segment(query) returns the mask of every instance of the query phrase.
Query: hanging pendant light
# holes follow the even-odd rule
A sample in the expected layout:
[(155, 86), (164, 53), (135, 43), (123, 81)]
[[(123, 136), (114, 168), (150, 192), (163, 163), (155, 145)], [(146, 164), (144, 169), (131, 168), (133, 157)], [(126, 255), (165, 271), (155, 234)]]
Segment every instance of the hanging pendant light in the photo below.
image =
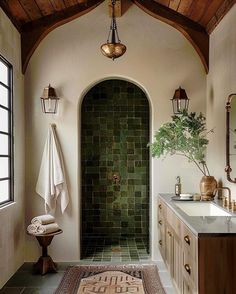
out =
[(104, 56), (105, 56), (114, 60), (114, 59), (118, 58), (123, 55), (126, 51), (126, 46), (122, 44), (119, 38), (117, 28), (115, 14), (115, 4), (116, 0), (112, 0), (112, 18), (109, 32), (107, 42), (101, 46), (101, 50)]

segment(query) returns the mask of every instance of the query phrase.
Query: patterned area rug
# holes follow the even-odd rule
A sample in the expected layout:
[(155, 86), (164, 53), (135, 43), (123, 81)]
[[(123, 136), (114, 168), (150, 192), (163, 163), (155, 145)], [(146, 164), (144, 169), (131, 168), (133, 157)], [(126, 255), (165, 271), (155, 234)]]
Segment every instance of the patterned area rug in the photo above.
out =
[(140, 294), (166, 294), (160, 280), (156, 266), (152, 265), (118, 265), (114, 266), (110, 265), (92, 266), (75, 266), (68, 268), (55, 294), (131, 294), (135, 293)]

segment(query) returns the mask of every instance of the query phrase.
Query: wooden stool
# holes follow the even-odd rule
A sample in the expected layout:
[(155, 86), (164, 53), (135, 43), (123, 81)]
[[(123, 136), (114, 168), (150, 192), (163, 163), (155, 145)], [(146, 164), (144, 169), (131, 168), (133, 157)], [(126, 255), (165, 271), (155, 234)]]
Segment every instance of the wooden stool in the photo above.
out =
[(48, 255), (47, 248), (51, 243), (52, 240), (54, 236), (62, 233), (63, 232), (61, 229), (53, 233), (37, 235), (29, 234), (36, 237), (39, 243), (42, 248), (42, 256), (38, 259), (37, 263), (34, 264), (33, 268), (33, 272), (36, 273), (43, 275), (49, 272), (57, 272), (57, 267), (56, 263), (53, 262), (52, 258)]

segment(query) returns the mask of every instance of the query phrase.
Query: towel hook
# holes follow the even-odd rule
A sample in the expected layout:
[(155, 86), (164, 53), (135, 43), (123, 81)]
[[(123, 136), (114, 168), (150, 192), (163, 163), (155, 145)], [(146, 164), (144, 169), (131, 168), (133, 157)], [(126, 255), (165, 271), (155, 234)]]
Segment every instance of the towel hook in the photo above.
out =
[(52, 126), (50, 127), (56, 128), (56, 124), (53, 123), (49, 125)]

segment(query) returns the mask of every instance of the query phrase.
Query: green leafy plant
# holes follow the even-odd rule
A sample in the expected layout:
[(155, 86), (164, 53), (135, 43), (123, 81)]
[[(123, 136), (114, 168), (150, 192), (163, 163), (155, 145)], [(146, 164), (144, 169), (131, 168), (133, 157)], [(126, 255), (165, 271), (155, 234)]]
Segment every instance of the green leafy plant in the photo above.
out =
[(189, 162), (193, 162), (198, 168), (205, 176), (210, 175), (205, 159), (205, 153), (208, 142), (207, 136), (209, 132), (213, 132), (213, 129), (207, 132), (206, 127), (206, 119), (202, 113), (198, 114), (198, 115), (194, 112), (188, 114), (185, 110), (182, 114), (178, 115), (172, 116), (172, 121), (166, 123), (162, 125), (156, 133), (154, 142), (148, 145), (151, 149), (151, 153), (153, 157), (158, 157), (170, 155), (178, 155), (183, 156), (187, 158)]

